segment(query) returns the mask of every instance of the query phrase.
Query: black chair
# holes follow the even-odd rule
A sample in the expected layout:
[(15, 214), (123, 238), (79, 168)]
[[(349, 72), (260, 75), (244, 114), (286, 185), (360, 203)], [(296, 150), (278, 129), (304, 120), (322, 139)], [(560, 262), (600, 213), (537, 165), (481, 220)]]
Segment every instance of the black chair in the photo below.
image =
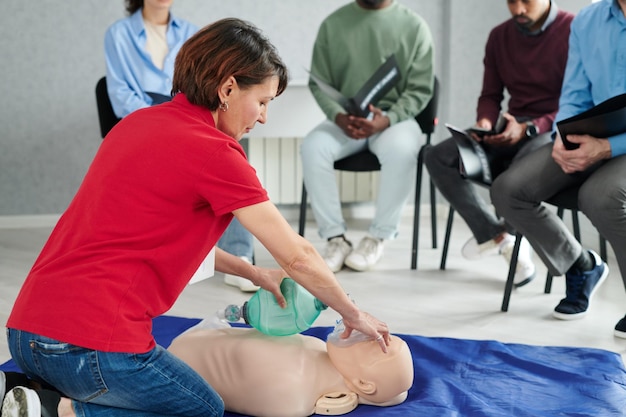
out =
[(114, 125), (118, 123), (121, 119), (116, 116), (112, 107), (108, 94), (106, 82), (106, 77), (103, 77), (97, 81), (95, 90), (97, 107), (101, 133), (101, 137), (104, 138), (108, 132), (112, 129)]
[[(544, 202), (557, 207), (557, 214), (562, 220), (565, 210), (570, 210), (573, 227), (573, 234), (578, 241), (581, 240), (578, 214), (579, 210), (577, 201), (578, 195), (578, 187), (573, 187), (562, 191)], [(501, 307), (501, 311), (507, 312), (510, 301), (511, 293), (514, 286), (514, 279), (522, 236), (520, 233), (515, 233), (516, 238), (510, 264)], [(446, 227), (440, 267), (441, 271), (445, 269), (455, 209), (450, 206)], [(606, 240), (600, 235), (600, 255), (602, 259), (606, 261), (607, 257), (606, 250)], [(550, 293), (552, 284), (552, 275), (548, 272), (544, 289), (544, 293)], [(472, 180), (473, 183), (486, 187), (490, 187), (487, 184)]]
[[(365, 150), (334, 162), (334, 170), (357, 172), (364, 172), (379, 171), (381, 167), (380, 163), (375, 155), (368, 150)], [(439, 80), (435, 77), (432, 97), (425, 109), (418, 115), (415, 118), (426, 137), (426, 142), (425, 146), (430, 144), (432, 135), (438, 122), (437, 116), (439, 92)], [(418, 158), (415, 199), (412, 257), (411, 268), (416, 270), (417, 260), (417, 237), (419, 230), (419, 213), (421, 186), (422, 161)], [(307, 192), (303, 181), (302, 190), (302, 194), (300, 206), (299, 227), (298, 231), (301, 236), (304, 236), (307, 206)], [(436, 205), (434, 184), (431, 183), (430, 193), (431, 204), (432, 234), (433, 248), (435, 248), (437, 243), (436, 220)]]

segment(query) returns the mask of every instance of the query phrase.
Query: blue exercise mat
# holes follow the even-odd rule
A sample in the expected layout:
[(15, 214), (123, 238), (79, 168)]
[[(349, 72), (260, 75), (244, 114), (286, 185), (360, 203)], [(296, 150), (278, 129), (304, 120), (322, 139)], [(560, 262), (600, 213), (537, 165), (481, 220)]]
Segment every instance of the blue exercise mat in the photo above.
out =
[[(410, 346), (415, 370), (414, 383), (405, 402), (393, 407), (379, 407), (360, 405), (349, 416), (490, 417), (551, 417), (556, 416), (587, 417), (626, 417), (626, 370), (619, 354), (599, 349), (564, 347), (546, 347), (485, 341), (444, 338), (437, 338), (398, 334)], [(167, 347), (176, 336), (201, 320), (162, 315), (154, 320), (153, 334), (160, 345)], [(332, 327), (315, 327), (303, 333), (324, 339)], [(13, 362), (9, 361), (0, 366), (0, 370), (18, 370)], [(235, 417), (240, 414), (226, 412), (225, 416)]]

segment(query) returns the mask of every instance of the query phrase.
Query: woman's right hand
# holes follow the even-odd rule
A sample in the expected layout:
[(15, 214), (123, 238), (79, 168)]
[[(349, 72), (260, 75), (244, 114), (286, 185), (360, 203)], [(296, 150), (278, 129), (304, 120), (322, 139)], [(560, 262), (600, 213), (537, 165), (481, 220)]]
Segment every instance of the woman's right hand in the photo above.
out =
[(387, 353), (387, 347), (390, 342), (390, 335), (388, 327), (386, 323), (379, 320), (366, 312), (360, 311), (356, 318), (350, 319), (343, 317), (343, 321), (345, 329), (341, 336), (342, 340), (349, 337), (353, 330), (357, 330), (364, 334), (369, 336), (378, 342), (383, 352)]

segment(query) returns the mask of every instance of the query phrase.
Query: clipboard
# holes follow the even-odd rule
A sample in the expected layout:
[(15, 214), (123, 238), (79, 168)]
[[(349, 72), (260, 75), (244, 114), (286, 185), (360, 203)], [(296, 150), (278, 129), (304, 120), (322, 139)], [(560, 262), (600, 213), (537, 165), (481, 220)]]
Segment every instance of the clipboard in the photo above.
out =
[(349, 98), (345, 97), (342, 93), (313, 73), (309, 72), (311, 78), (319, 87), (321, 91), (340, 104), (348, 114), (366, 118), (370, 115), (369, 104), (375, 104), (383, 97), (398, 83), (401, 78), (400, 72), (395, 55), (391, 54), (386, 60), (372, 75), (353, 97)]

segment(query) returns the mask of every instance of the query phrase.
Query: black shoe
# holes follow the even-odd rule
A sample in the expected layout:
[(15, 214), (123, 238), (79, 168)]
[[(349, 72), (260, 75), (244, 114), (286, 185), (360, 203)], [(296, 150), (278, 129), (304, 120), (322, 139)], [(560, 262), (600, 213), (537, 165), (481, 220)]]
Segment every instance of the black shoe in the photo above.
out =
[(623, 317), (616, 325), (614, 329), (614, 335), (617, 337), (621, 338), (626, 339), (626, 316)]
[(563, 320), (570, 320), (582, 318), (586, 314), (592, 298), (595, 292), (605, 280), (609, 273), (609, 269), (607, 265), (595, 252), (590, 250), (589, 252), (593, 258), (595, 263), (594, 268), (589, 271), (578, 273), (570, 272), (566, 274), (566, 298), (562, 299), (554, 310), (553, 315), (555, 318)]

